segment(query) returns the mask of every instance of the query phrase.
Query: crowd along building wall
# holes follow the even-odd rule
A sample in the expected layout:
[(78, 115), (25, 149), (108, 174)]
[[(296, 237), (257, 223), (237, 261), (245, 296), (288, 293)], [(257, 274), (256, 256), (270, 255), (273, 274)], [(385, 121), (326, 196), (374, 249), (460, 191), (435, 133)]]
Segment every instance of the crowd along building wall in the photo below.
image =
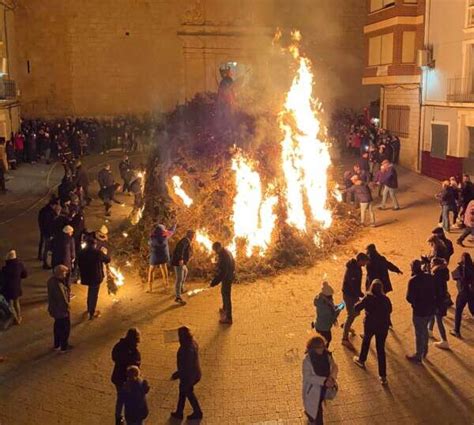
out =
[(300, 28), (305, 38), (307, 52), (315, 62), (322, 98), (332, 105), (362, 107), (374, 98), (372, 90), (361, 90), (361, 54), (364, 48), (360, 17), (365, 14), (365, 5), (357, 0), (296, 0), (292, 2), (281, 0), (113, 0), (91, 1), (59, 0), (18, 0), (15, 12), (15, 59), (24, 115), (32, 117), (71, 116), (108, 116), (126, 113), (165, 112), (202, 90), (215, 91), (218, 83), (218, 65), (225, 60), (241, 60), (252, 69), (253, 75), (266, 73), (271, 78), (273, 71), (263, 59), (268, 53), (275, 27)]

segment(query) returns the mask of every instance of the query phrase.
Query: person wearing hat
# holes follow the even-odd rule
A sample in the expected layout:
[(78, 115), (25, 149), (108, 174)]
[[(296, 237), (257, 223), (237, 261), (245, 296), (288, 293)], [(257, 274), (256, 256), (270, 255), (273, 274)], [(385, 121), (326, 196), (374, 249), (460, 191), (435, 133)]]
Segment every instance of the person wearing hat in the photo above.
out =
[(53, 268), (59, 265), (63, 265), (68, 268), (68, 273), (66, 279), (66, 284), (69, 285), (70, 274), (72, 270), (76, 255), (75, 244), (73, 236), (74, 230), (72, 226), (66, 225), (63, 229), (62, 233), (57, 237), (53, 239), (52, 256), (52, 266)]
[(97, 244), (97, 248), (100, 249), (103, 247), (108, 249), (109, 248), (108, 243), (108, 235), (109, 231), (107, 227), (108, 226), (102, 225), (98, 230), (94, 232), (94, 235), (93, 239), (95, 240)]
[(317, 333), (321, 334), (326, 340), (327, 346), (328, 348), (332, 338), (331, 329), (335, 323), (341, 310), (336, 309), (333, 299), (334, 291), (333, 289), (327, 281), (323, 281), (320, 293), (314, 298), (314, 305), (316, 308), (316, 319), (314, 323), (314, 327)]
[(6, 255), (6, 261), (1, 271), (1, 280), (3, 280), (3, 285), (2, 292), (7, 302), (8, 302), (16, 324), (20, 324), (22, 320), (20, 305), (20, 298), (22, 294), (21, 280), (27, 278), (27, 272), (24, 265), (17, 257), (16, 251), (12, 249)]
[(383, 287), (383, 282), (379, 279), (375, 279), (372, 283), (368, 292), (353, 308), (359, 313), (365, 309), (364, 330), (364, 334), (360, 355), (353, 358), (354, 363), (364, 369), (366, 361), (372, 339), (375, 335), (379, 377), (380, 381), (383, 385), (387, 385), (386, 369), (385, 343), (390, 325), (391, 319), (392, 305), (389, 298), (384, 294)]

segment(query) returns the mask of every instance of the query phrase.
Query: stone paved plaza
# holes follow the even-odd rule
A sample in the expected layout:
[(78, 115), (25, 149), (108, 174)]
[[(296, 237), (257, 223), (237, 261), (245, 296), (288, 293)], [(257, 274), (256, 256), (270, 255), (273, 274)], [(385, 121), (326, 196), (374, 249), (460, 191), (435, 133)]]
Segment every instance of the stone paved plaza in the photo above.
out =
[[(151, 413), (146, 424), (175, 424), (168, 419), (177, 399), (177, 384), (169, 378), (175, 369), (176, 342), (169, 342), (169, 331), (185, 324), (191, 327), (200, 345), (203, 380), (195, 389), (205, 415), (204, 424), (305, 424), (301, 400), (301, 367), (306, 341), (312, 334), (310, 326), (314, 314), (313, 299), (325, 274), (336, 291), (336, 301), (340, 301), (342, 279), (345, 262), (370, 242), (375, 242), (379, 250), (404, 271), (404, 275), (393, 275), (394, 292), (390, 294), (394, 307), (394, 330), (387, 339), (388, 386), (384, 388), (378, 382), (374, 347), (370, 351), (366, 372), (352, 364), (353, 353), (340, 346), (341, 330), (335, 327), (332, 348), (339, 367), (339, 395), (325, 406), (325, 423), (360, 425), (391, 424), (470, 425), (474, 423), (474, 320), (466, 316), (463, 325), (464, 340), (449, 339), (452, 351), (432, 349), (424, 366), (413, 365), (403, 358), (414, 349), (410, 309), (405, 300), (410, 261), (428, 250), (425, 241), (437, 222), (439, 210), (433, 195), (439, 189), (436, 183), (407, 172), (402, 172), (400, 198), (401, 211), (376, 211), (378, 228), (362, 230), (356, 238), (310, 269), (293, 271), (250, 284), (234, 285), (234, 324), (231, 328), (218, 325), (219, 289), (213, 289), (189, 298), (186, 307), (176, 307), (171, 293), (148, 294), (131, 269), (119, 300), (115, 304), (102, 288), (99, 302), (103, 317), (94, 321), (84, 320), (85, 288), (76, 285), (73, 290), (78, 296), (72, 301), (73, 321), (71, 342), (75, 347), (71, 353), (61, 357), (51, 351), (52, 321), (46, 312), (45, 296), (47, 275), (34, 260), (37, 240), (36, 208), (0, 228), (1, 249), (15, 245), (33, 275), (25, 282), (24, 323), (0, 334), (0, 354), (9, 357), (0, 366), (0, 424), (5, 425), (86, 425), (113, 424), (114, 388), (110, 381), (112, 366), (110, 352), (115, 342), (133, 325), (142, 331), (142, 371), (152, 386), (148, 398)], [(94, 224), (99, 223), (99, 206), (97, 201), (87, 212)], [(193, 282), (187, 286), (191, 289), (207, 286), (208, 282)], [(447, 329), (453, 326), (453, 313), (451, 309), (446, 319)], [(360, 317), (354, 324), (358, 334), (363, 330)], [(463, 251), (456, 247), (453, 265)], [(450, 282), (450, 293), (456, 295), (455, 282)], [(358, 348), (361, 341), (357, 335), (353, 341)], [(1, 217), (5, 220), (8, 214), (4, 210)]]

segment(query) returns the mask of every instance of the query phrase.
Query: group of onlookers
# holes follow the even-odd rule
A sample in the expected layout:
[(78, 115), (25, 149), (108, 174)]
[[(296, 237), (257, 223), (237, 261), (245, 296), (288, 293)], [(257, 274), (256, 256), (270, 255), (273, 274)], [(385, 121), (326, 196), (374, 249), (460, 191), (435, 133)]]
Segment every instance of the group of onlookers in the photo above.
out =
[[(353, 358), (354, 363), (364, 370), (371, 342), (375, 336), (379, 378), (382, 385), (387, 385), (385, 343), (390, 330), (393, 326), (391, 318), (392, 304), (387, 295), (392, 289), (389, 272), (402, 274), (401, 270), (378, 252), (374, 244), (370, 244), (366, 250), (347, 262), (342, 286), (343, 302), (336, 304), (334, 300), (334, 290), (327, 281), (323, 282), (320, 293), (315, 297), (316, 319), (313, 326), (318, 335), (308, 341), (307, 354), (303, 363), (303, 398), (306, 415), (311, 423), (323, 424), (322, 408), (324, 400), (331, 399), (337, 391), (337, 367), (329, 350), (329, 346), (332, 339), (332, 329), (336, 324), (341, 312), (346, 308), (347, 316), (343, 325), (342, 346), (355, 351), (354, 345), (349, 338), (357, 333), (352, 327), (353, 322), (361, 312), (365, 311), (364, 325), (360, 353)], [(422, 364), (428, 356), (430, 338), (435, 340), (434, 327), (436, 322), (439, 333), (439, 340), (434, 343), (435, 348), (450, 350), (444, 321), (449, 309), (454, 305), (454, 328), (449, 331), (451, 335), (461, 339), (461, 325), (464, 308), (468, 305), (470, 313), (474, 316), (474, 266), (470, 253), (464, 252), (460, 261), (450, 275), (456, 282), (458, 293), (454, 304), (449, 292), (448, 283), (450, 279), (449, 262), (454, 252), (453, 245), (444, 233), (442, 228), (436, 227), (428, 240), (430, 251), (427, 255), (411, 262), (411, 276), (408, 282), (406, 298), (411, 307), (415, 339), (415, 352), (406, 356), (407, 360), (417, 364)], [(365, 295), (362, 289), (363, 271), (366, 267), (366, 280)]]

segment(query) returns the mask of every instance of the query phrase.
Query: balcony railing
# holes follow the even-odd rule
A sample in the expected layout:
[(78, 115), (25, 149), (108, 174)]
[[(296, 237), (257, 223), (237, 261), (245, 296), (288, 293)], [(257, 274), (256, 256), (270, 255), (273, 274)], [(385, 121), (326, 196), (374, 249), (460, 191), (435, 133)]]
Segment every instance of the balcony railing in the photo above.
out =
[(447, 101), (456, 102), (474, 102), (474, 75), (471, 75), (467, 77), (461, 77), (448, 79), (447, 90)]
[(0, 100), (4, 100), (15, 99), (16, 97), (16, 83), (14, 80), (6, 79), (0, 79)]

